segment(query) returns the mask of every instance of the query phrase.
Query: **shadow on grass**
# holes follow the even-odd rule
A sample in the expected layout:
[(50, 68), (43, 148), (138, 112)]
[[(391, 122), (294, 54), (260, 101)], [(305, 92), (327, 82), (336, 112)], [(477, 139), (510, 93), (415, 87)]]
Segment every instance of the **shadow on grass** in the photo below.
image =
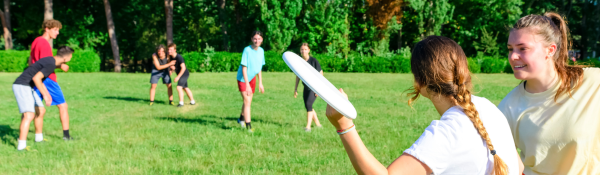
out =
[(221, 118), (219, 118), (213, 115), (203, 115), (199, 117), (201, 118), (186, 118), (166, 117), (157, 117), (157, 119), (166, 120), (175, 122), (180, 123), (180, 122), (187, 123), (195, 123), (203, 125), (213, 125), (222, 129), (227, 130), (231, 129), (232, 127), (227, 126), (225, 122), (220, 121)]
[[(229, 117), (221, 118), (214, 115), (201, 115), (200, 117), (196, 118), (188, 118), (166, 117), (157, 117), (157, 119), (166, 120), (176, 122), (191, 123), (195, 123), (203, 125), (213, 125), (222, 129), (227, 130), (231, 129), (233, 127), (227, 126), (226, 122), (227, 121), (233, 121), (236, 125), (237, 123), (237, 119), (240, 117)], [(263, 124), (270, 124), (277, 125), (281, 127), (288, 124), (284, 123), (274, 122), (256, 118), (252, 118), (252, 122), (257, 122)]]
[[(136, 102), (143, 102), (145, 103), (150, 101), (149, 99), (143, 98), (145, 99), (133, 97), (121, 97), (109, 96), (105, 96), (104, 99), (119, 100), (125, 101)], [(154, 103), (157, 104), (167, 104), (167, 102), (165, 101), (155, 100)]]
[(0, 125), (0, 138), (4, 144), (12, 145), (16, 147), (15, 142), (18, 139), (19, 135), (19, 131), (17, 130), (12, 129), (10, 126), (6, 125)]

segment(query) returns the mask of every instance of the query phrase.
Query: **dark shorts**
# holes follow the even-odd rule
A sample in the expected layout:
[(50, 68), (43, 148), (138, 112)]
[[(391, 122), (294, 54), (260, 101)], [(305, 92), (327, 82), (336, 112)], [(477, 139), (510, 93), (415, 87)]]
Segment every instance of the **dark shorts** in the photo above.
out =
[(186, 69), (186, 73), (185, 71), (183, 75), (182, 75), (177, 83), (177, 86), (180, 86), (184, 88), (188, 88), (188, 82), (187, 82), (189, 77), (189, 73)]
[[(237, 82), (238, 84), (238, 88), (240, 92), (245, 92), (246, 90), (246, 83), (244, 82), (242, 82), (238, 80)], [(253, 94), (255, 92), (256, 78), (255, 76), (249, 83), (251, 87), (252, 91)]]
[(150, 83), (153, 84), (158, 84), (159, 79), (163, 78), (162, 79), (163, 84), (171, 84), (171, 80), (170, 78), (169, 71), (165, 69), (166, 70), (155, 70), (153, 69), (151, 73), (151, 78)]
[[(50, 95), (52, 99), (52, 103), (51, 104), (52, 106), (66, 103), (63, 93), (60, 87), (57, 82), (54, 81), (49, 78), (46, 78), (43, 82)], [(37, 87), (35, 87), (33, 88), (39, 97), (43, 100), (43, 97)]]

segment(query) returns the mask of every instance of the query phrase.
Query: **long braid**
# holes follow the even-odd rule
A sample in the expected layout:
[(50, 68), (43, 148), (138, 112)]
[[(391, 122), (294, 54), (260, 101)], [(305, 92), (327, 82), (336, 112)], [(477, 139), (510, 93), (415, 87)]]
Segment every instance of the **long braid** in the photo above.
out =
[(455, 84), (457, 88), (454, 97), (456, 104), (462, 107), (464, 112), (472, 122), (474, 126), (477, 130), (480, 135), (485, 141), (487, 146), (491, 153), (494, 157), (494, 166), (492, 170), (491, 174), (500, 175), (504, 175), (508, 174), (508, 170), (507, 166), (503, 160), (499, 156), (496, 152), (490, 138), (488, 133), (479, 116), (479, 114), (471, 100), (471, 94), (470, 90), (471, 88), (471, 84), (469, 72), (463, 72), (459, 69), (455, 69)]

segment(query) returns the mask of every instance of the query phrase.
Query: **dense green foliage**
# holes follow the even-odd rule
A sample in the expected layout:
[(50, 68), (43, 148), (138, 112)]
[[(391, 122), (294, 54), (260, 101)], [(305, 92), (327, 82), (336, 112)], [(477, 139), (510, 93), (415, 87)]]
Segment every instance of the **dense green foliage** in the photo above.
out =
[[(156, 89), (155, 105), (147, 106), (150, 74), (78, 73), (58, 73), (60, 85), (69, 104), (70, 134), (78, 140), (70, 142), (63, 141), (58, 108), (48, 106), (44, 121), (44, 136), (48, 141), (41, 144), (33, 144), (34, 128), (32, 123), (26, 144), (32, 148), (26, 152), (16, 151), (20, 117), (12, 90), (0, 90), (0, 150), (1, 154), (0, 174), (303, 174), (344, 175), (356, 173), (333, 126), (326, 120), (325, 113), (326, 103), (319, 98), (313, 104), (323, 128), (313, 127), (312, 132), (306, 132), (302, 129), (306, 124), (306, 113), (301, 94), (303, 86), (298, 86), (300, 93), (298, 98), (293, 97), (295, 75), (291, 72), (283, 73), (264, 72), (265, 94), (255, 93), (252, 103), (252, 125), (255, 131), (251, 134), (240, 128), (236, 121), (239, 115), (242, 102), (235, 79), (237, 73), (191, 73), (188, 81), (197, 105), (190, 106), (186, 96), (186, 106), (179, 108), (168, 105), (167, 88), (161, 84)], [(422, 97), (411, 107), (406, 104), (408, 99), (404, 91), (413, 85), (412, 75), (403, 74), (325, 73), (326, 77), (337, 87), (345, 90), (359, 115), (355, 121), (357, 130), (369, 151), (385, 166), (389, 165), (417, 140), (431, 121), (439, 119), (439, 115), (428, 99)], [(496, 104), (520, 82), (510, 74), (479, 74), (473, 78), (475, 95), (484, 97)], [(1, 73), (0, 86), (9, 88), (18, 75), (17, 73)]]
[[(76, 50), (72, 57), (71, 61), (66, 64), (69, 65), (69, 72), (100, 72), (100, 58), (96, 52), (92, 50)], [(30, 51), (16, 51), (12, 50), (10, 51), (0, 51), (0, 72), (22, 72), (27, 66), (27, 62), (29, 58)], [(60, 69), (56, 69), (55, 71), (60, 72)], [(53, 51), (56, 53), (56, 50)]]
[[(600, 36), (600, 4), (595, 0), (552, 0), (546, 1), (524, 0), (406, 0), (402, 5), (400, 12), (396, 13), (385, 28), (376, 28), (373, 21), (377, 16), (368, 12), (371, 0), (225, 0), (224, 8), (219, 7), (221, 0), (191, 0), (187, 1), (174, 1), (173, 18), (174, 42), (178, 44), (178, 50), (182, 53), (201, 51), (208, 46), (217, 51), (240, 52), (250, 44), (250, 33), (255, 30), (262, 30), (265, 34), (263, 48), (279, 53), (286, 51), (297, 51), (301, 43), (308, 42), (314, 53), (331, 55), (348, 60), (353, 55), (372, 55), (389, 58), (405, 47), (412, 47), (416, 42), (429, 35), (440, 35), (449, 37), (461, 45), (467, 56), (474, 57), (480, 51), (486, 56), (501, 58), (508, 53), (505, 47), (508, 38), (510, 26), (521, 17), (531, 13), (540, 14), (550, 11), (555, 11), (564, 15), (570, 29), (575, 53), (579, 53), (578, 60), (600, 56), (598, 44)], [(110, 0), (124, 72), (148, 72), (150, 56), (158, 44), (166, 44), (166, 26), (164, 0)], [(75, 48), (96, 50), (100, 57), (102, 71), (110, 71), (114, 68), (108, 38), (103, 1), (83, 0), (61, 0), (53, 2), (54, 19), (62, 21), (64, 27), (55, 42), (55, 46), (68, 45)], [(11, 2), (11, 21), (15, 50), (27, 50), (34, 38), (42, 34), (41, 28), (44, 5), (42, 1), (32, 0), (12, 1)], [(0, 41), (0, 49), (4, 45)]]

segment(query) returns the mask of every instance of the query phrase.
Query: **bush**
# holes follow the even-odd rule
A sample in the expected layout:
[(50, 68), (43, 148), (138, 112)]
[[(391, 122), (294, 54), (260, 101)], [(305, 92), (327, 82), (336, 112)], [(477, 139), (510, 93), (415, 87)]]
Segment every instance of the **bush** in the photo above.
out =
[(481, 72), (481, 68), (477, 60), (471, 58), (467, 58), (469, 71), (472, 73), (479, 73)]
[[(71, 60), (67, 65), (69, 65), (69, 72), (96, 72), (100, 71), (100, 65), (101, 63), (100, 58), (96, 52), (92, 50), (76, 50)], [(21, 51), (8, 50), (10, 51), (0, 51), (0, 71), (5, 72), (22, 72), (27, 66), (27, 60), (29, 59), (30, 51), (27, 50)], [(63, 72), (59, 69), (55, 69), (56, 72)], [(56, 53), (56, 50), (53, 50), (54, 54)]]
[[(101, 61), (99, 55), (93, 50), (79, 50), (75, 51), (70, 62), (66, 64), (69, 65), (69, 72), (98, 72), (100, 71), (100, 67)], [(61, 69), (57, 69), (56, 71), (60, 70)]]
[(0, 72), (22, 72), (28, 65), (26, 64), (30, 54), (29, 51), (18, 51), (10, 50), (8, 51), (0, 51)]
[(503, 73), (505, 70), (505, 68), (508, 63), (506, 59), (502, 59), (491, 57), (483, 57), (481, 63), (481, 73)]

